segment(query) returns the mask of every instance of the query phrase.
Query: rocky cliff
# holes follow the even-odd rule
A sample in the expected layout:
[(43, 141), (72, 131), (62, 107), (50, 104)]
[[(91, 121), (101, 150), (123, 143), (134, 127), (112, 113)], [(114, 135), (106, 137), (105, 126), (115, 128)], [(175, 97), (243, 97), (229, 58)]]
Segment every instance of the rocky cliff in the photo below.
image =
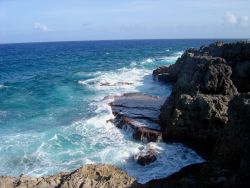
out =
[(250, 134), (249, 130), (250, 112), (250, 43), (246, 42), (241, 42), (226, 44), (219, 42), (206, 47), (204, 46), (199, 49), (189, 49), (177, 60), (176, 64), (166, 67), (159, 68), (153, 72), (153, 75), (160, 80), (166, 82), (170, 82), (174, 84), (173, 92), (166, 101), (161, 110), (160, 122), (163, 133), (163, 139), (167, 142), (181, 142), (193, 148), (205, 158), (207, 162), (202, 164), (192, 165), (169, 177), (161, 180), (148, 182), (148, 186), (155, 186), (162, 187), (166, 186), (173, 187), (249, 187), (249, 179), (250, 175), (249, 164), (250, 155), (249, 151), (250, 145)]
[(236, 94), (250, 91), (250, 43), (244, 42), (225, 44), (219, 42), (206, 47), (202, 47), (199, 49), (189, 49), (179, 58), (175, 64), (168, 67), (163, 67), (154, 71), (154, 76), (161, 80), (174, 83), (173, 92), (163, 106), (160, 119), (163, 132), (163, 138), (167, 141), (183, 142), (199, 151), (199, 153), (206, 157), (211, 154), (219, 134), (227, 126), (228, 118), (228, 103)]

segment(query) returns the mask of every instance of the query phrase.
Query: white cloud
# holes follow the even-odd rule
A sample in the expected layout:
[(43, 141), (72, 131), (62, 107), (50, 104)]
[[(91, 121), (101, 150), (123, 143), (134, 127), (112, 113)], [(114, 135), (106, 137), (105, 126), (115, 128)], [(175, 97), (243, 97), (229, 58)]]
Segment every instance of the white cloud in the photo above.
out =
[(226, 12), (225, 19), (228, 23), (232, 25), (236, 25), (237, 23), (237, 18), (234, 14), (230, 12)]
[(43, 32), (48, 32), (49, 30), (47, 26), (38, 22), (35, 22), (34, 24), (34, 28)]
[(249, 18), (248, 16), (237, 16), (234, 14), (228, 11), (228, 13), (227, 11), (224, 18), (226, 22), (227, 23), (234, 26), (239, 26), (244, 27), (248, 26)]

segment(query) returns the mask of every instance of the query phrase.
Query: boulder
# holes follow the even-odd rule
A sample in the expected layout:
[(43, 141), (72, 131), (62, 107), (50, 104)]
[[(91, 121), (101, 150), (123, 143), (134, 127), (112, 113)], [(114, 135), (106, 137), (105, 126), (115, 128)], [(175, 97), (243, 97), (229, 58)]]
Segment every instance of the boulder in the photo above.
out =
[(139, 153), (134, 156), (135, 161), (139, 164), (143, 166), (147, 165), (157, 160), (157, 157), (158, 153), (157, 149), (153, 147), (154, 146), (150, 143), (149, 143), (143, 147)]

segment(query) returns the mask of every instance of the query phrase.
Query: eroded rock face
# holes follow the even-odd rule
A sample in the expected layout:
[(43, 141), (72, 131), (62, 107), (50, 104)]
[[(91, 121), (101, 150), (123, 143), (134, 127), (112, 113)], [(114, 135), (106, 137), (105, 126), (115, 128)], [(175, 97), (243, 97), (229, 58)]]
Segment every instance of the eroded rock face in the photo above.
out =
[(119, 169), (114, 167), (110, 165), (87, 165), (74, 171), (70, 173), (61, 173), (56, 175), (45, 177), (38, 178), (23, 176), (18, 177), (14, 177), (0, 176), (0, 187), (3, 188), (72, 188), (95, 187), (101, 188), (118, 187), (122, 188), (127, 187), (137, 187), (137, 182), (131, 177), (130, 177), (124, 172)]
[(159, 122), (160, 108), (163, 105), (165, 98), (150, 96), (137, 93), (133, 93), (131, 94), (126, 94), (119, 96), (114, 97), (114, 101), (110, 104), (112, 111), (115, 116), (114, 124), (118, 127), (125, 130), (132, 132), (133, 137), (136, 139), (144, 142), (157, 141), (161, 140), (162, 136), (160, 129)]
[(227, 125), (228, 116), (227, 112), (228, 104), (232, 97), (243, 91), (250, 91), (249, 73), (250, 61), (250, 43), (245, 42), (226, 44), (219, 42), (206, 47), (202, 47), (199, 49), (189, 49), (178, 59), (176, 63), (166, 68), (156, 70), (153, 74), (157, 77), (158, 75), (165, 76), (165, 81), (175, 81), (172, 94), (167, 100), (162, 108), (160, 117), (161, 127), (163, 131), (163, 137), (165, 141), (183, 142), (193, 148), (205, 157), (209, 157), (215, 145), (217, 137), (220, 133)]
[(184, 69), (180, 72), (172, 93), (163, 106), (160, 117), (163, 133), (165, 140), (170, 141), (184, 142), (185, 143), (199, 151), (203, 156), (211, 153), (219, 133), (226, 125), (228, 117), (227, 114), (227, 106), (228, 102), (233, 95), (238, 93), (230, 78), (232, 73), (230, 65), (225, 64), (224, 60), (220, 58), (196, 57), (188, 57), (187, 65), (192, 65)]
[(207, 47), (201, 48), (198, 51), (199, 54), (206, 54), (210, 56), (219, 57), (220, 57), (226, 60), (226, 61), (231, 67), (233, 71), (232, 80), (239, 92), (246, 92), (250, 91), (250, 83), (245, 81), (250, 79), (250, 73), (250, 42), (242, 42), (230, 43), (224, 44), (220, 42), (220, 43), (211, 44), (211, 45)]
[(221, 133), (217, 140), (214, 150), (212, 151), (213, 155), (211, 159), (204, 163), (190, 165), (168, 177), (157, 180), (152, 180), (141, 187), (178, 187), (194, 187), (201, 188), (199, 187), (223, 188), (250, 187), (250, 138), (250, 129), (249, 125), (250, 119), (250, 92), (245, 94), (236, 95), (229, 103), (228, 108), (229, 119), (226, 128)]
[(250, 91), (249, 93), (238, 95), (231, 100), (229, 104), (229, 118), (228, 127), (224, 131), (222, 135), (218, 140), (214, 151), (214, 155), (216, 160), (219, 165), (219, 168), (222, 168), (231, 171), (232, 175), (229, 180), (225, 182), (225, 187), (250, 187), (250, 181), (249, 179), (250, 175), (250, 116)]
[(186, 144), (192, 147), (202, 155), (206, 158), (209, 153), (211, 153), (216, 142), (217, 137), (219, 133), (226, 125), (228, 119), (227, 112), (227, 106), (229, 99), (226, 97), (221, 95), (211, 96), (203, 94), (198, 94), (192, 97), (191, 95), (183, 94), (173, 99), (170, 97), (168, 102), (164, 105), (161, 116), (161, 120), (165, 123), (166, 126), (162, 126), (163, 136), (167, 141), (176, 142), (181, 142)]
[(175, 64), (164, 70), (160, 75), (166, 75), (165, 81), (168, 81), (168, 75), (176, 78), (175, 84), (171, 95), (167, 100), (162, 108), (160, 121), (163, 132), (164, 140), (169, 141), (182, 142), (190, 146), (207, 159), (207, 162), (199, 165), (191, 165), (168, 177), (160, 180), (154, 180), (146, 184), (147, 186), (165, 187), (250, 187), (250, 130), (249, 126), (250, 118), (250, 82), (249, 75), (250, 59), (250, 43), (242, 42), (229, 44), (217, 43), (198, 49), (189, 49), (179, 58)]
[(244, 42), (228, 43), (224, 44), (223, 42), (219, 42), (212, 44), (208, 46), (203, 46), (198, 49), (191, 48), (185, 51), (181, 58), (179, 58), (175, 64), (168, 67), (164, 67), (156, 69), (153, 74), (156, 77), (161, 77), (160, 80), (168, 82), (177, 81), (180, 75), (183, 70), (192, 70), (197, 62), (195, 62), (195, 58), (204, 58), (202, 59), (211, 58), (222, 58), (231, 68), (233, 73), (231, 78), (234, 84), (239, 92), (246, 92), (250, 91), (250, 83), (245, 81), (250, 79), (250, 42)]

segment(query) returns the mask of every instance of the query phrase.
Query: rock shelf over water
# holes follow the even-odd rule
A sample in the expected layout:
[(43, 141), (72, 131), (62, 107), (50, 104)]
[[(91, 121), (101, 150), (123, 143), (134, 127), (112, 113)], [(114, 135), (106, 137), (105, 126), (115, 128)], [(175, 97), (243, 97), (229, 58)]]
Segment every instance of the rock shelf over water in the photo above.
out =
[(133, 93), (129, 94), (126, 94), (119, 96), (114, 97), (114, 101), (110, 104), (112, 111), (115, 116), (114, 123), (120, 128), (131, 131), (134, 138), (138, 140), (147, 142), (154, 141), (160, 141), (162, 138), (159, 122), (160, 109), (166, 99), (163, 97), (150, 96), (137, 93)]

